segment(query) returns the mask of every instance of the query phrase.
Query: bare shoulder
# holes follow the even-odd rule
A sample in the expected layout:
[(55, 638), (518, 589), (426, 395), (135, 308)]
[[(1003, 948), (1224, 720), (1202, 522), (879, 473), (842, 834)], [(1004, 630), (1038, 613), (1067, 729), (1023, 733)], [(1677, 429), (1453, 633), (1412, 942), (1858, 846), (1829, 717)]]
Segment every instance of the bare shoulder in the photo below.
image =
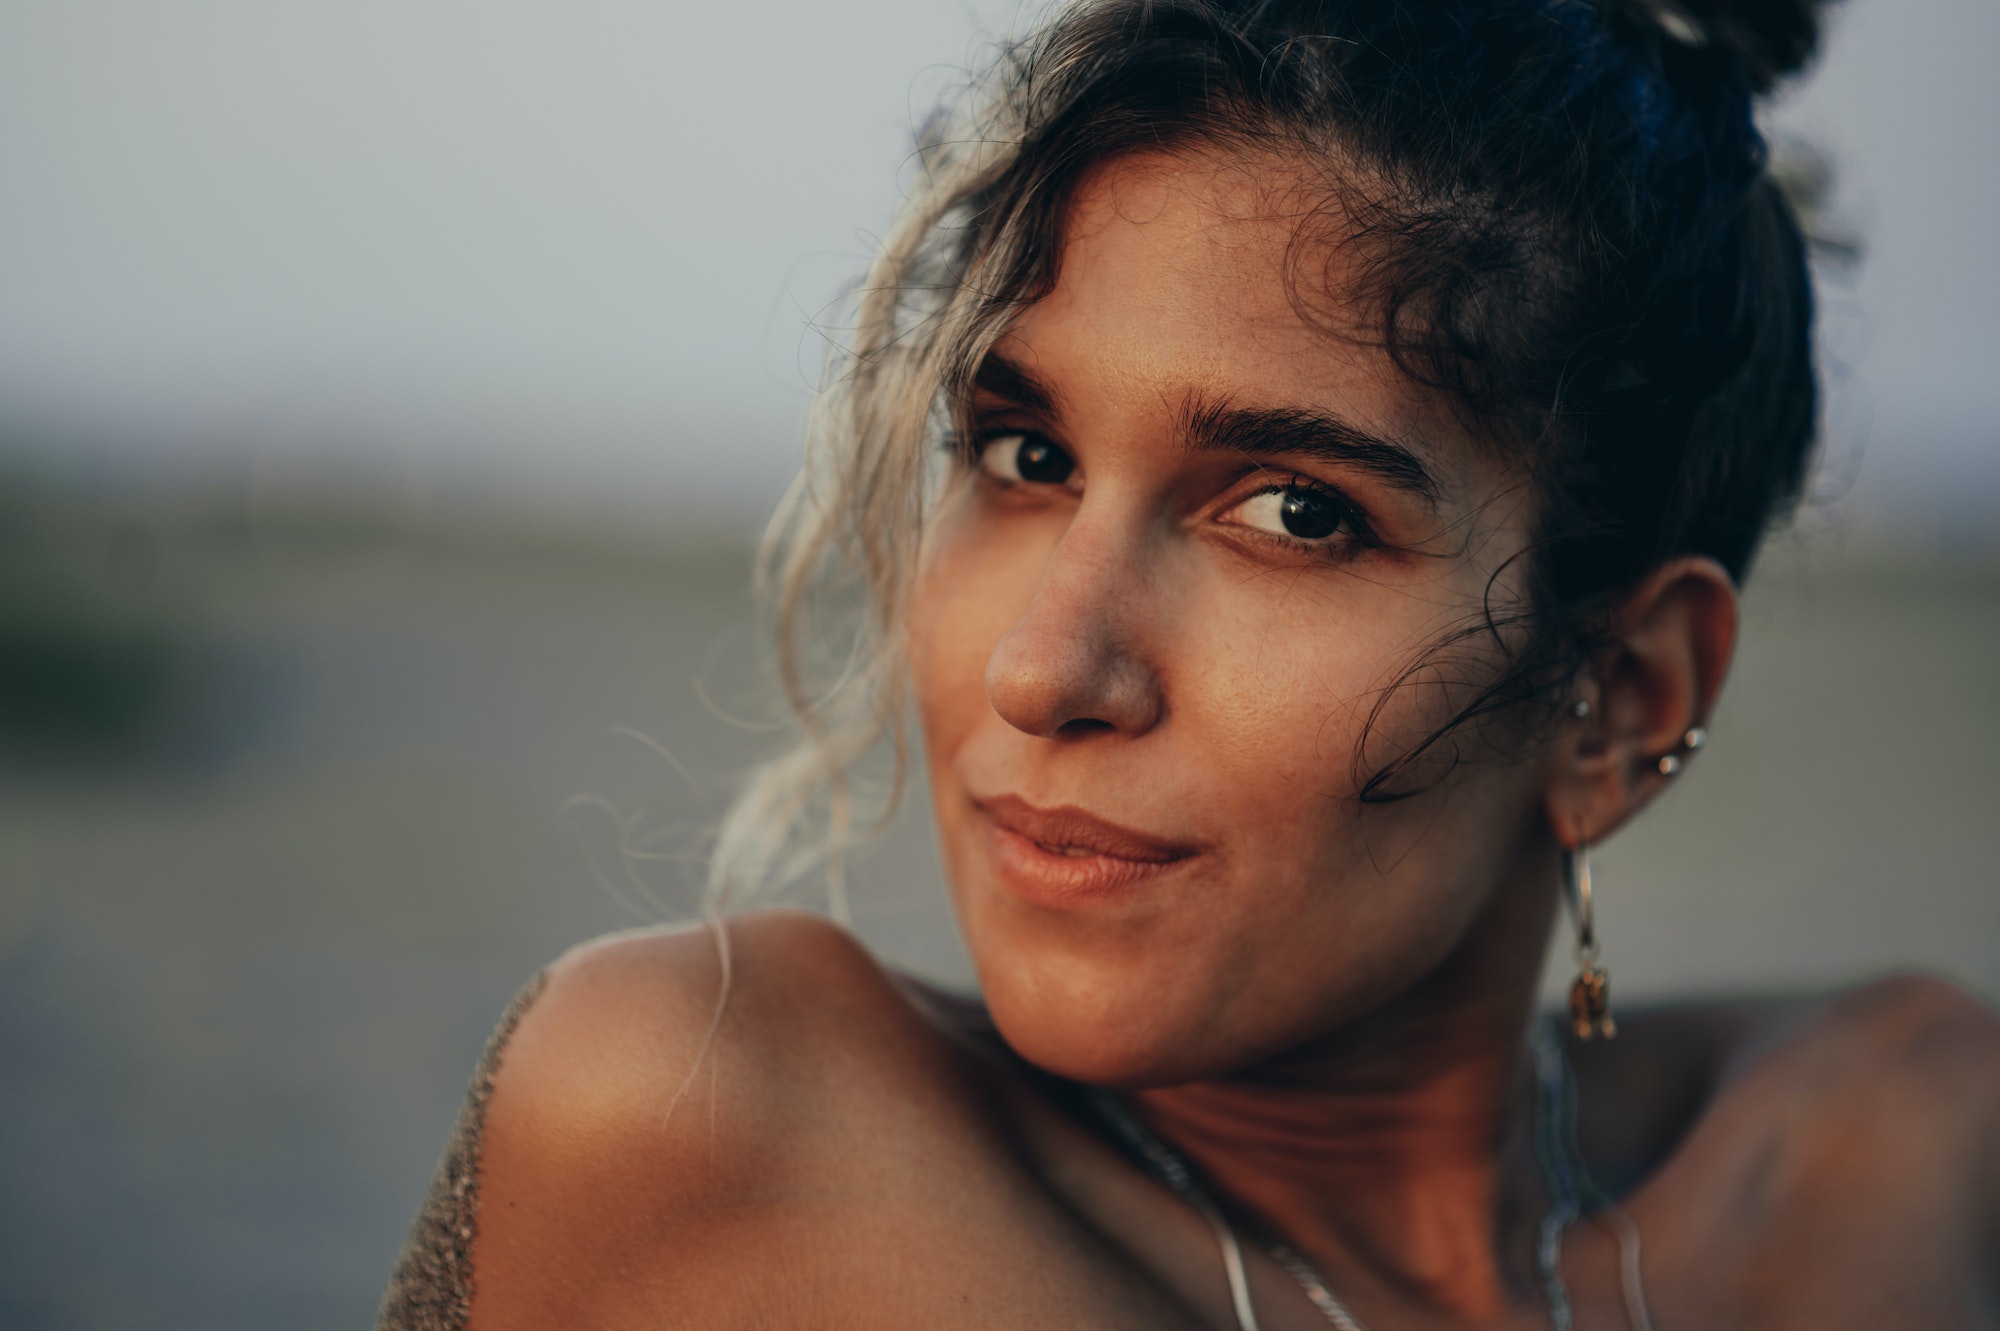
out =
[(818, 915), (776, 909), (741, 915), (717, 926), (648, 930), (611, 936), (577, 947), (550, 967), (545, 990), (521, 1022), (495, 1087), (509, 1092), (515, 1115), (560, 1117), (574, 1127), (628, 1123), (636, 1111), (652, 1130), (670, 1125), (690, 1101), (706, 1111), (728, 1107), (732, 1121), (754, 1128), (760, 1114), (786, 1115), (782, 1104), (710, 1104), (728, 1077), (743, 1091), (759, 1077), (797, 1078), (833, 1061), (865, 1030), (879, 1049), (885, 1032), (918, 1038), (922, 1020), (884, 969), (852, 935)]
[(1607, 1155), (1663, 1153), (1700, 1120), (1715, 1113), (1783, 1119), (1792, 1127), (1804, 1120), (1916, 1124), (1977, 1131), (1992, 1123), (2000, 1102), (2000, 1012), (1949, 981), (1918, 974), (1896, 974), (1810, 998), (1692, 1002), (1634, 1012), (1615, 1043), (1571, 1045), (1585, 1095), (1616, 1108), (1594, 1125)]
[[(1900, 973), (1848, 988), (1816, 1001), (1779, 1010), (1768, 1023), (1750, 1027), (1725, 1070), (1729, 1082), (1800, 1125), (1817, 1124), (1836, 1134), (1881, 1130), (1905, 1142), (1912, 1149), (1959, 1153), (2000, 1120), (2000, 1013), (1963, 988), (1933, 976)], [(1960, 1153), (1955, 1166), (1961, 1174), (1972, 1157)]]
[(643, 1309), (754, 1306), (751, 1272), (734, 1258), (826, 1161), (829, 1134), (862, 1116), (873, 1122), (914, 1098), (949, 1099), (956, 1053), (866, 950), (845, 931), (815, 916), (781, 910), (735, 917), (725, 928), (643, 932), (601, 940), (573, 951), (550, 968), (546, 986), (518, 1024), (495, 1076), (486, 1118), (473, 1272), (473, 1326), (618, 1325)]
[[(1666, 1167), (1647, 1185), (1633, 1207), (1685, 1248), (1688, 1265), (1710, 1271), (1706, 1289), (1738, 1307), (1758, 1308), (1782, 1286), (1791, 1313), (1804, 1289), (1830, 1301), (1818, 1325), (1849, 1325), (1856, 1308), (1877, 1307), (1889, 1324), (1962, 1325), (1948, 1306), (1953, 1292), (1982, 1288), (1980, 1307), (1993, 1306), (2000, 1289), (1991, 1287), (2000, 1213), (2000, 1014), (1965, 990), (1933, 977), (1898, 974), (1807, 1002), (1736, 1007), (1713, 1093)], [(1817, 1280), (1779, 1278), (1819, 1272)]]

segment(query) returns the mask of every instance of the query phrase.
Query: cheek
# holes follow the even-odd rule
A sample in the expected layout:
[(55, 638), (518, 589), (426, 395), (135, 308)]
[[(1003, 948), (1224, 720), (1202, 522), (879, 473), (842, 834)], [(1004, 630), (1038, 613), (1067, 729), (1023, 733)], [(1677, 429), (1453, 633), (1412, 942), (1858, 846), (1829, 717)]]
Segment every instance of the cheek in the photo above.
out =
[(1436, 964), (1473, 919), (1496, 882), (1492, 856), (1476, 850), (1502, 842), (1518, 814), (1517, 775), (1499, 767), (1470, 767), (1406, 802), (1363, 804), (1355, 795), (1380, 762), (1421, 742), (1453, 709), (1446, 689), (1422, 678), (1391, 688), (1440, 628), (1429, 606), (1368, 583), (1315, 570), (1265, 574), (1255, 587), (1224, 575), (1191, 592), (1177, 619), (1188, 627), (1164, 642), (1171, 720), (1160, 736), (1157, 771), (1172, 774), (1189, 824), (1215, 836), (1226, 852), (1219, 874), (1182, 906), (1176, 975), (1132, 999), (1158, 1011), (1177, 990), (1186, 998), (1186, 1023), (1206, 1022), (1247, 1047), (1277, 1048), (1381, 1000)]
[(1216, 763), (1215, 789), (1242, 792), (1246, 806), (1271, 818), (1296, 817), (1305, 840), (1356, 792), (1364, 736), (1407, 734), (1426, 711), (1408, 691), (1385, 692), (1399, 671), (1412, 629), (1378, 603), (1370, 588), (1315, 568), (1263, 573), (1252, 583), (1225, 575), (1211, 577), (1182, 607), (1163, 659), (1175, 716), (1189, 743)]
[(1443, 680), (1481, 680), (1494, 664), (1460, 655), (1449, 672), (1414, 667), (1456, 620), (1444, 596), (1418, 598), (1360, 574), (1313, 571), (1267, 576), (1251, 597), (1242, 586), (1221, 587), (1190, 620), (1227, 629), (1187, 635), (1187, 667), (1179, 683), (1182, 757), (1199, 755), (1217, 822), (1245, 833), (1234, 840), (1242, 866), (1266, 900), (1288, 898), (1285, 909), (1247, 922), (1339, 933), (1352, 944), (1371, 931), (1387, 946), (1394, 935), (1423, 935), (1486, 881), (1466, 838), (1437, 836), (1440, 826), (1467, 827), (1488, 804), (1489, 785), (1510, 788), (1518, 782), (1500, 765), (1474, 763), (1449, 773), (1419, 760), (1409, 781), (1391, 780), (1389, 791), (1425, 791), (1405, 801), (1362, 802), (1363, 788), (1395, 760), (1417, 751), (1464, 703), (1466, 691)]
[(1213, 753), (1228, 755), (1235, 782), (1324, 807), (1351, 807), (1371, 781), (1389, 774), (1383, 794), (1423, 789), (1447, 777), (1460, 756), (1492, 757), (1472, 732), (1425, 747), (1457, 718), (1504, 665), (1502, 651), (1489, 635), (1463, 632), (1479, 607), (1477, 570), (1416, 585), (1361, 564), (1348, 569), (1288, 569), (1248, 579), (1211, 578), (1199, 604), (1185, 609), (1191, 629), (1176, 646), (1182, 714), (1204, 731), (1203, 742)]

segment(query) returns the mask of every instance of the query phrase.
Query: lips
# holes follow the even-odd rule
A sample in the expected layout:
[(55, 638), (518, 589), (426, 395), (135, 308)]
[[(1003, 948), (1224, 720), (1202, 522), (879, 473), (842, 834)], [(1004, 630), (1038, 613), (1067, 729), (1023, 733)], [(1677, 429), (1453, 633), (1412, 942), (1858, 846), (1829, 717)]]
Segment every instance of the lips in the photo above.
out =
[(1122, 894), (1173, 869), (1201, 853), (1197, 845), (1169, 840), (1117, 824), (1070, 805), (1041, 809), (1014, 795), (974, 801), (985, 822), (993, 865), (1006, 889), (1035, 905), (1070, 906)]

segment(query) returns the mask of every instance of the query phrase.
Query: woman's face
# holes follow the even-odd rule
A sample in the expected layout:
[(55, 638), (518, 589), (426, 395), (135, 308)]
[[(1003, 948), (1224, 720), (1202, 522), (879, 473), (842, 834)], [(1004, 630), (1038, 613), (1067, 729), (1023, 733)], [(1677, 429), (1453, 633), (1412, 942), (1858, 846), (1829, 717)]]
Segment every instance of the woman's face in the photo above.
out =
[(1482, 638), (1388, 693), (1426, 647), (1477, 618), (1489, 587), (1504, 601), (1532, 513), (1524, 486), (1365, 340), (1331, 335), (1342, 307), (1327, 299), (1303, 319), (1287, 271), (1338, 277), (1351, 255), (1296, 250), (1299, 210), (1270, 167), (1177, 157), (1118, 162), (1095, 174), (1073, 205), (1057, 289), (1021, 316), (982, 371), (967, 472), (930, 530), (914, 607), (910, 656), (942, 845), (956, 908), (995, 1020), (1021, 1054), (1062, 1075), (1134, 1086), (1226, 1073), (1327, 1033), (1406, 988), (1445, 959), (1503, 886), (1548, 858), (1533, 758), (1464, 763), (1413, 799), (1364, 805), (1354, 797), (1372, 768), (1425, 737), (1498, 663)]

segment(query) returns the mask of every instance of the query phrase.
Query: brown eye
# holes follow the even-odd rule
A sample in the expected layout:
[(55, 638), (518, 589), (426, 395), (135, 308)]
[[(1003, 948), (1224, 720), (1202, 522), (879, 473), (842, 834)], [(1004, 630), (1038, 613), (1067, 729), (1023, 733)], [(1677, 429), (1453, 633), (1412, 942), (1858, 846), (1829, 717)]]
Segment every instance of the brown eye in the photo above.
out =
[(1283, 494), (1279, 506), (1281, 523), (1287, 533), (1300, 539), (1315, 540), (1331, 536), (1340, 529), (1347, 517), (1344, 509), (1323, 492), (1292, 488)]
[(1045, 437), (1031, 432), (997, 434), (989, 437), (981, 448), (980, 465), (987, 473), (1003, 481), (1018, 483), (1062, 485), (1069, 481), (1075, 470), (1075, 460), (1063, 449)]
[(1297, 542), (1326, 545), (1365, 534), (1350, 503), (1336, 491), (1297, 483), (1256, 493), (1224, 515), (1226, 521)]

